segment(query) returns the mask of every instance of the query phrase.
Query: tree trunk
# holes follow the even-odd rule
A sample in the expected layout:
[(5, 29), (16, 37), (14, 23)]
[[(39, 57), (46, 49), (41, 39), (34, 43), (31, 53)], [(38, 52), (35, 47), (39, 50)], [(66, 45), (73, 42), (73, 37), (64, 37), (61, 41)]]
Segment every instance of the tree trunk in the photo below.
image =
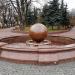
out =
[(23, 31), (24, 27), (22, 16), (20, 7), (19, 2), (19, 0), (16, 0), (18, 12), (20, 22), (19, 26), (21, 31), (22, 29)]
[(52, 31), (54, 29), (52, 24)]

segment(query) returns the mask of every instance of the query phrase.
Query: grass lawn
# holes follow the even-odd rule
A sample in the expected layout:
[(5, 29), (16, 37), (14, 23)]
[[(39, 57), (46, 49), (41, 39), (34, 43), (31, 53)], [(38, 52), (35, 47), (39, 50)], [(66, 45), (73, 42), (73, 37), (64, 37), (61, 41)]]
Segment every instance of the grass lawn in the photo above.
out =
[[(54, 27), (53, 31), (51, 25), (50, 27), (46, 27), (48, 28), (48, 32), (52, 32), (61, 31), (61, 29), (59, 30), (58, 31), (57, 26), (54, 26)], [(25, 27), (25, 30), (23, 31), (28, 32), (30, 27)]]

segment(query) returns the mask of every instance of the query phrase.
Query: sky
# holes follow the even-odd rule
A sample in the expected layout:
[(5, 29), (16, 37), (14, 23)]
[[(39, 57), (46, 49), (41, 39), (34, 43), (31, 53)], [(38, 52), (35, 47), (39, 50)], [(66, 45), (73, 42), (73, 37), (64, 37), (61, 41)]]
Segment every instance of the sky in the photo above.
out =
[(67, 4), (68, 6), (69, 11), (70, 10), (75, 9), (75, 0), (64, 0)]
[[(64, 0), (65, 4), (66, 2), (68, 6), (68, 10), (71, 11), (73, 9), (75, 9), (75, 0)], [(49, 0), (36, 0), (39, 1), (41, 4), (41, 5), (38, 3), (39, 4), (35, 3), (34, 4), (35, 6), (40, 8), (41, 6), (42, 5), (43, 5)], [(62, 0), (58, 0), (60, 1)]]

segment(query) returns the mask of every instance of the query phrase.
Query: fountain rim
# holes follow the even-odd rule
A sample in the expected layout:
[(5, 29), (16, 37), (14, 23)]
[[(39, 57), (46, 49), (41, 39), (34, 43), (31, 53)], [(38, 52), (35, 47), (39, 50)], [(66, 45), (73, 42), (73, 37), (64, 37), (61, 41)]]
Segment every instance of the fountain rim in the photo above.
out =
[[(7, 44), (9, 43), (4, 42), (2, 43), (7, 43), (1, 46), (2, 51), (3, 50), (8, 51), (17, 51), (21, 52), (19, 51), (26, 52), (37, 52), (42, 53), (46, 53), (50, 52), (48, 53), (57, 52), (69, 51), (75, 49), (75, 47), (65, 47), (68, 45), (66, 45), (62, 46), (58, 46), (51, 48), (44, 48), (46, 47), (42, 48), (38, 47), (30, 48), (31, 47), (27, 48), (20, 48), (22, 49), (14, 48), (6, 48), (3, 46), (12, 45), (13, 43)], [(10, 38), (21, 37), (19, 36), (11, 36), (13, 37), (8, 37), (0, 39), (1, 40)], [(74, 40), (75, 40), (75, 39), (67, 37), (63, 37), (64, 38), (68, 38)], [(61, 37), (63, 36), (51, 36), (54, 37)], [(75, 43), (73, 43), (74, 44), (75, 46)], [(70, 45), (72, 44), (67, 44)], [(24, 36), (23, 34), (22, 36)], [(17, 44), (18, 43), (16, 43), (16, 44)], [(24, 43), (23, 42), (23, 44), (24, 44)], [(63, 49), (63, 47), (64, 47), (64, 48)], [(31, 51), (31, 49), (32, 49), (32, 50)], [(14, 43), (14, 44), (15, 44), (15, 43)]]

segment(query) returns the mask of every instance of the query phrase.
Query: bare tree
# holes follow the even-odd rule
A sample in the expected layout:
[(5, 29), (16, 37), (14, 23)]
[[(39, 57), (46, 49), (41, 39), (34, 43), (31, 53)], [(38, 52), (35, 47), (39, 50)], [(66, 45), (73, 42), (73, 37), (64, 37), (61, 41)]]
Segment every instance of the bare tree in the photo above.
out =
[[(31, 5), (31, 2), (32, 0), (15, 0), (15, 4), (13, 3), (13, 0), (10, 0), (11, 3), (15, 10), (16, 10), (16, 13), (18, 13), (19, 22), (20, 22), (19, 26), (22, 31), (27, 24), (27, 12), (28, 12), (29, 7)], [(15, 5), (16, 4), (16, 5)]]
[(2, 24), (2, 26), (3, 28), (12, 26), (13, 19), (12, 19), (14, 15), (14, 10), (12, 6), (10, 1), (8, 0), (0, 0), (0, 20)]

